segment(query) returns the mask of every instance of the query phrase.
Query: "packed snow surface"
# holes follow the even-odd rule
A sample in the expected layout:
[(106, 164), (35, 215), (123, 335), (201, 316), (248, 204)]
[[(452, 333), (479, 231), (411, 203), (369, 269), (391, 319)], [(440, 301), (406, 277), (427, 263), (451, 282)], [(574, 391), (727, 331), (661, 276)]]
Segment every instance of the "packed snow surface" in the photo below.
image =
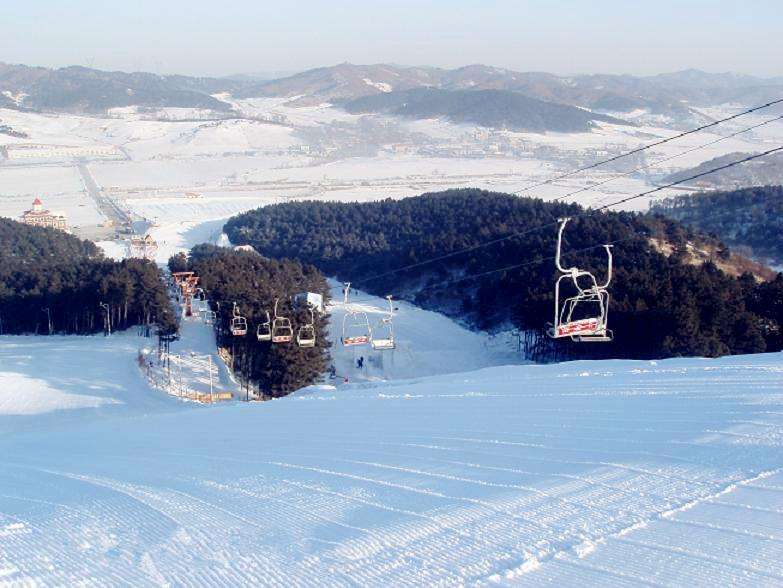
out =
[(146, 346), (155, 345), (154, 340), (136, 336), (130, 332), (107, 337), (33, 336), (0, 336), (0, 439), (7, 433), (30, 428), (42, 430), (76, 421), (114, 416), (127, 416), (177, 404), (149, 391), (136, 362), (138, 350)]
[[(471, 332), (440, 313), (425, 310), (407, 302), (393, 300), (393, 332), (395, 343), (395, 350), (374, 350), (369, 346), (344, 347), (340, 344), (332, 345), (332, 360), (339, 380), (347, 378), (349, 382), (364, 381), (394, 380), (474, 370), (486, 367), (519, 362), (516, 339), (507, 334), (492, 337), (484, 333)], [(382, 319), (389, 316), (389, 306), (386, 300), (355, 289), (346, 307), (343, 301), (343, 285), (330, 280), (332, 301), (328, 308), (331, 341), (338, 342), (342, 339), (345, 315), (352, 313), (355, 318), (349, 317), (348, 323), (365, 321), (376, 339), (387, 339), (390, 335), (389, 329), (382, 324)], [(357, 365), (362, 359), (361, 370)]]
[[(128, 334), (114, 337), (36, 339), (38, 350), (24, 348), (33, 338), (2, 338), (2, 371), (38, 381), (49, 390), (112, 398), (124, 404), (28, 416), (24, 428), (3, 427), (0, 437), (0, 568), (3, 582), (13, 585), (129, 584), (134, 585), (354, 585), (387, 586), (480, 584), (664, 586), (767, 585), (783, 584), (783, 355), (774, 354), (706, 360), (612, 361), (498, 367), (412, 379), (315, 386), (273, 402), (204, 406), (178, 402), (148, 387), (135, 364), (134, 350), (150, 340)], [(0, 422), (11, 423), (18, 417), (3, 415)]]

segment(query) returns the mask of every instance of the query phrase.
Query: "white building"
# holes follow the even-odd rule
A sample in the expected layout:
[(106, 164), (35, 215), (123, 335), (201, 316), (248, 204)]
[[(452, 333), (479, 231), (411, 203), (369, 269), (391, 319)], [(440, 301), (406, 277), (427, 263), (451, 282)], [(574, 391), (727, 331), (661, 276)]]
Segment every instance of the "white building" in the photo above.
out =
[(28, 225), (59, 229), (67, 232), (67, 224), (66, 217), (62, 214), (52, 212), (43, 208), (42, 201), (37, 197), (32, 204), (32, 208), (24, 212), (21, 217), (21, 222)]

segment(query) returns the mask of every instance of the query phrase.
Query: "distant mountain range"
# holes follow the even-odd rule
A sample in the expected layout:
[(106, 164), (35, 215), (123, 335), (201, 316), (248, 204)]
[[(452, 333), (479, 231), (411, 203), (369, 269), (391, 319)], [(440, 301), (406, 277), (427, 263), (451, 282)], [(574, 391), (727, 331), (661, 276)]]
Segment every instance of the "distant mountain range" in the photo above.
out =
[(625, 121), (572, 106), (543, 101), (508, 90), (448, 90), (432, 88), (416, 88), (408, 90), (377, 94), (356, 99), (345, 104), (343, 108), (352, 113), (381, 113), (418, 119), (427, 118), (445, 118), (456, 123), (471, 123), (486, 127), (507, 128), (520, 131), (543, 132), (547, 131), (566, 132), (581, 132), (590, 130), (596, 121), (603, 121), (626, 125)]
[[(216, 78), (103, 71), (77, 66), (57, 69), (0, 63), (0, 107), (79, 112), (100, 112), (120, 106), (205, 108), (224, 112), (232, 109), (229, 104), (214, 96), (223, 92), (238, 98), (265, 97), (289, 97), (291, 106), (321, 103), (349, 104), (359, 98), (428, 88), (452, 92), (483, 91), (491, 90), (516, 93), (529, 99), (586, 109), (600, 113), (626, 113), (639, 108), (680, 119), (689, 116), (691, 107), (733, 102), (741, 105), (756, 104), (783, 96), (783, 78), (765, 78), (729, 73), (714, 74), (693, 70), (643, 77), (624, 75), (582, 75), (569, 77), (537, 72), (520, 72), (482, 65), (472, 65), (450, 70), (431, 67), (409, 67), (385, 64), (373, 65), (342, 64), (312, 70), (273, 80), (260, 80), (255, 74)], [(528, 113), (531, 102), (517, 101)], [(461, 100), (466, 94), (454, 94)], [(501, 94), (485, 94), (495, 98)]]
[(233, 91), (243, 87), (241, 83), (229, 80), (180, 76), (161, 76), (149, 73), (108, 72), (77, 66), (55, 69), (0, 63), (0, 107), (79, 112), (102, 112), (110, 108), (136, 105), (147, 107), (181, 107), (200, 108), (222, 111), (230, 110), (230, 105), (215, 98), (209, 94), (224, 91)]
[(520, 72), (482, 65), (472, 65), (450, 70), (427, 67), (406, 67), (390, 65), (357, 65), (345, 63), (334, 66), (309, 70), (283, 79), (250, 84), (238, 94), (247, 97), (260, 95), (290, 97), (301, 103), (330, 102), (343, 103), (365, 96), (425, 87), (447, 90), (506, 90), (516, 92), (531, 98), (601, 111), (626, 112), (639, 108), (649, 109), (653, 113), (676, 115), (687, 113), (689, 106), (703, 106), (732, 102), (754, 104), (783, 96), (783, 78), (767, 79), (732, 73), (715, 74), (694, 70), (644, 77), (625, 75), (583, 75), (566, 77), (542, 72)]

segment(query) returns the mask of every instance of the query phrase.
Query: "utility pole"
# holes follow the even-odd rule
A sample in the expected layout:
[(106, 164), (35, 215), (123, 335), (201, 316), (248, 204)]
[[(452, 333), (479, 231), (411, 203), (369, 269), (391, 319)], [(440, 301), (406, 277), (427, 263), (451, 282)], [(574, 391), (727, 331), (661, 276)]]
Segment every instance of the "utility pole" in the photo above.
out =
[(40, 310), (47, 313), (47, 317), (48, 335), (52, 335), (53, 327), (51, 319), (50, 307), (45, 307)]
[(98, 303), (102, 309), (106, 312), (104, 319), (104, 325), (105, 335), (111, 335), (111, 321), (110, 308), (109, 304), (102, 302)]
[(185, 392), (183, 380), (183, 363), (182, 358), (178, 353), (177, 357), (179, 368), (179, 387), (180, 397), (184, 396)]
[(210, 393), (210, 399), (211, 403), (214, 403), (213, 390), (213, 366), (211, 354), (208, 355), (209, 365), (209, 371)]

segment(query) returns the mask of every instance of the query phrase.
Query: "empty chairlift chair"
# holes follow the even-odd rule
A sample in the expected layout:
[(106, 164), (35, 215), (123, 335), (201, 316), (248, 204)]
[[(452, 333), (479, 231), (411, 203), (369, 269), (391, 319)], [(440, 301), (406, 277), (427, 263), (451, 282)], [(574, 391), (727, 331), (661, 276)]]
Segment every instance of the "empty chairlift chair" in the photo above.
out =
[(266, 321), (261, 324), (257, 325), (257, 340), (260, 342), (267, 342), (272, 340), (272, 323), (268, 311), (265, 311), (266, 317)]
[[(604, 245), (608, 258), (607, 278), (605, 284), (599, 285), (594, 274), (576, 267), (564, 268), (561, 264), (562, 235), (569, 218), (560, 219), (556, 256), (556, 268), (561, 273), (555, 285), (555, 308), (554, 323), (549, 326), (548, 335), (554, 338), (563, 338), (568, 337), (575, 342), (608, 342), (613, 340), (613, 332), (607, 328), (609, 301), (608, 287), (612, 278), (612, 245)], [(566, 298), (561, 304), (560, 295), (561, 283), (565, 280), (571, 280), (576, 291), (576, 295)]]
[(372, 338), (372, 330), (366, 313), (356, 309), (349, 303), (350, 285), (349, 281), (344, 288), (344, 302), (345, 314), (343, 319), (342, 332), (342, 342), (344, 346), (355, 346), (368, 344)]
[(296, 341), (298, 346), (304, 348), (311, 348), (315, 346), (316, 340), (314, 313), (312, 306), (309, 304), (309, 310), (311, 318), (310, 323), (300, 326), (297, 332)]
[(271, 339), (273, 343), (290, 343), (293, 338), (293, 330), (291, 324), (290, 319), (278, 315), (278, 299), (276, 299), (274, 309), (274, 319), (272, 323)]
[(235, 302), (234, 304), (233, 309), (233, 315), (231, 321), (230, 327), (230, 331), (233, 336), (245, 336), (247, 333), (247, 322), (245, 317), (240, 315), (239, 310)]
[(376, 330), (372, 332), (371, 345), (374, 350), (390, 350), (395, 348), (395, 342), (393, 324), (393, 315), (394, 311), (391, 294), (387, 298), (389, 305), (389, 310), (388, 315), (382, 318)]

